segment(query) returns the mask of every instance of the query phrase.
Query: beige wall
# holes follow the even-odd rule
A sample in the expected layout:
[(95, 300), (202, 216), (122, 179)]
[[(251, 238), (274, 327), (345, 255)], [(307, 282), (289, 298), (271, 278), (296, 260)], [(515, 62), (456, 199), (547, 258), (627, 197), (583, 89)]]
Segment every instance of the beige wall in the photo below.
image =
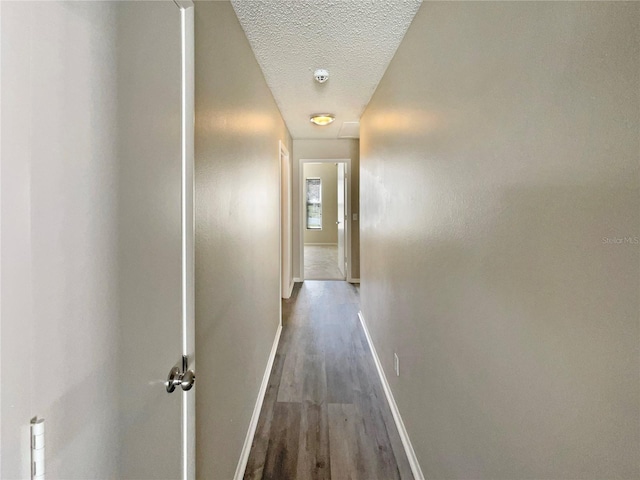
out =
[[(640, 474), (639, 302), (640, 296), (639, 136), (640, 124), (640, 4), (618, 2), (424, 2), (362, 119), (361, 145), (362, 205), (362, 309), (426, 478), (520, 479), (527, 478), (638, 478)], [(401, 377), (393, 376), (393, 351), (399, 353)]]
[(245, 36), (229, 2), (195, 2), (196, 89), (196, 353), (198, 365), (197, 408), (197, 470), (199, 478), (224, 479), (233, 478), (279, 321), (280, 296), (279, 277), (279, 162), (278, 141), (283, 140), (291, 152), (290, 136)]
[[(338, 240), (338, 234), (336, 222), (337, 216), (337, 166), (333, 163), (305, 163), (303, 169), (303, 178), (309, 178), (316, 177), (321, 179), (322, 191), (322, 230), (310, 230), (306, 228), (306, 223), (303, 224), (304, 236), (304, 244), (313, 243), (336, 244)], [(302, 197), (306, 199), (306, 191)]]
[[(359, 141), (354, 139), (318, 140), (300, 139), (293, 142), (293, 239), (293, 257), (294, 277), (300, 278), (300, 240), (304, 226), (300, 224), (300, 159), (338, 159), (350, 158), (352, 175), (350, 186), (351, 190), (352, 213), (359, 213)], [(360, 252), (359, 221), (354, 221), (351, 216), (350, 224), (352, 239), (351, 255), (352, 259), (352, 278), (360, 278)]]

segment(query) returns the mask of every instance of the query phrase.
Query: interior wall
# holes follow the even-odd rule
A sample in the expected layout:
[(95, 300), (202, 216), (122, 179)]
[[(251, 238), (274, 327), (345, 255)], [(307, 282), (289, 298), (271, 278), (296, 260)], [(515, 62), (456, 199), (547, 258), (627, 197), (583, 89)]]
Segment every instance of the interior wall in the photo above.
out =
[(196, 125), (195, 153), (196, 169), (196, 350), (199, 378), (196, 395), (198, 417), (197, 438), (197, 471), (200, 478), (233, 478), (280, 318), (279, 212), (280, 208), (279, 180), (280, 176), (279, 139), (292, 151), (291, 138), (242, 29), (229, 2), (201, 1), (195, 5)]
[[(351, 180), (349, 184), (351, 191), (351, 203), (352, 213), (360, 214), (359, 202), (360, 180), (359, 168), (360, 148), (358, 139), (338, 139), (334, 140), (318, 139), (295, 139), (293, 143), (293, 213), (293, 260), (294, 278), (301, 278), (300, 251), (300, 240), (304, 232), (304, 225), (300, 225), (300, 159), (337, 159), (351, 158)], [(360, 276), (360, 239), (359, 222), (351, 216), (349, 226), (351, 230), (351, 247), (352, 277), (357, 280)]]
[[(333, 244), (337, 245), (338, 239), (338, 231), (336, 222), (337, 216), (337, 165), (333, 163), (305, 163), (303, 169), (303, 179), (316, 177), (321, 179), (322, 205), (322, 230), (310, 230), (306, 228), (306, 221), (303, 226), (304, 232), (304, 243), (327, 244)], [(304, 184), (305, 190), (302, 197), (306, 199), (306, 184)]]
[(117, 155), (116, 4), (109, 2), (2, 2), (2, 253), (2, 434), (2, 478), (30, 478), (29, 420), (37, 415), (46, 419), (47, 478), (116, 478), (118, 460), (117, 349), (118, 334), (117, 215)]
[[(520, 479), (525, 478), (639, 478), (640, 438), (639, 320), (640, 312), (640, 193), (639, 170), (640, 118), (640, 4), (616, 2), (424, 2), (361, 119), (362, 222), (361, 227), (362, 273), (361, 296), (362, 310), (426, 478)], [(401, 377), (393, 376), (393, 352), (399, 355)]]

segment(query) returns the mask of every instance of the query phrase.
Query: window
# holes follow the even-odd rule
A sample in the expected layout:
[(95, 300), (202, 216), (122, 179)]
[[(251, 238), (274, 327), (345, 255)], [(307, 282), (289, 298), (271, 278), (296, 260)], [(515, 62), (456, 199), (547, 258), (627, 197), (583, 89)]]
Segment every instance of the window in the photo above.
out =
[(322, 230), (322, 197), (321, 178), (306, 178), (306, 228), (312, 230)]

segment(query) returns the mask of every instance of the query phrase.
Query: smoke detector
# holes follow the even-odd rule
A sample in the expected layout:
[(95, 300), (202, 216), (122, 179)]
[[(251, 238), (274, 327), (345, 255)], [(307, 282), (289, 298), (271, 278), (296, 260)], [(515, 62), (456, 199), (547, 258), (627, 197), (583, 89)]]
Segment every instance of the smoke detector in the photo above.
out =
[(314, 73), (314, 77), (317, 82), (323, 84), (321, 83), (325, 83), (329, 79), (329, 74), (328, 70), (324, 69), (316, 69)]

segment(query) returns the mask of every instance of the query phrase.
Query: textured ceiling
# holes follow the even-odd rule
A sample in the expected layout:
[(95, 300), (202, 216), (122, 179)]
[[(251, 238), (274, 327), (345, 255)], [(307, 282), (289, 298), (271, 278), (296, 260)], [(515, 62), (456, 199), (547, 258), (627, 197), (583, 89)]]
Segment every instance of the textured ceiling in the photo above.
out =
[[(293, 138), (337, 138), (343, 122), (357, 122), (370, 99), (420, 5), (420, 0), (230, 0)], [(337, 119), (329, 126), (320, 128), (308, 122), (311, 113), (334, 113)], [(313, 77), (313, 72), (320, 67), (329, 70), (330, 78), (325, 84), (318, 84)]]

